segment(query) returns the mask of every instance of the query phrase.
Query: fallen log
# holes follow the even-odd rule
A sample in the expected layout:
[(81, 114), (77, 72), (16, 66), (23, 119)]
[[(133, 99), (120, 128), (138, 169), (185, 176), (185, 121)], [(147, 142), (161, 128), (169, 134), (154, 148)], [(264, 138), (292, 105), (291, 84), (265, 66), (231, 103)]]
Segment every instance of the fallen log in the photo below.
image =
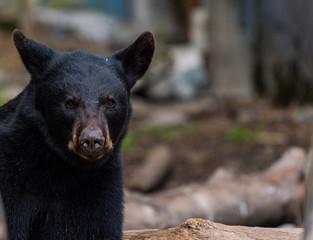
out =
[(136, 170), (132, 172), (131, 176), (127, 182), (125, 183), (127, 188), (135, 190), (142, 192), (147, 192), (151, 191), (159, 185), (163, 180), (167, 174), (170, 170), (172, 163), (172, 159), (170, 150), (165, 146), (160, 145), (154, 148), (150, 154), (145, 160), (141, 166), (141, 167)]
[(299, 217), (304, 197), (304, 180), (303, 165), (305, 161), (305, 150), (298, 148), (293, 148), (288, 151), (275, 163), (269, 168), (263, 172), (242, 176), (232, 176), (227, 173), (222, 175), (220, 170), (205, 183), (189, 185), (158, 193), (146, 195), (129, 191), (126, 191), (125, 200), (125, 213), (124, 230), (157, 228), (162, 229), (175, 226), (189, 218), (200, 218), (231, 225), (266, 226), (279, 224), (284, 220), (288, 219), (294, 222)]
[(133, 240), (137, 239), (146, 240), (162, 239), (199, 240), (207, 239), (214, 240), (275, 240), (298, 240), (302, 239), (303, 229), (297, 228), (265, 228), (255, 227), (233, 226), (229, 226), (212, 222), (207, 220), (197, 219), (190, 219), (178, 226), (164, 230), (151, 229), (153, 230), (138, 230), (124, 231), (123, 240)]

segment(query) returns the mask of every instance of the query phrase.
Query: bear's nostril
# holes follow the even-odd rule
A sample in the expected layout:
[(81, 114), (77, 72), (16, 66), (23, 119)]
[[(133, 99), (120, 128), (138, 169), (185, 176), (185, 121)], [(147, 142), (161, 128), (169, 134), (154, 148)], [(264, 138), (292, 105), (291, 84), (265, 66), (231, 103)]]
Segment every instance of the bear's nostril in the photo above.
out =
[(92, 154), (96, 154), (102, 150), (104, 146), (105, 142), (105, 139), (101, 131), (97, 130), (90, 130), (87, 129), (83, 130), (79, 138), (79, 141), (81, 149), (85, 152), (91, 153)]
[(102, 148), (103, 144), (104, 143), (98, 140), (97, 139), (94, 143), (94, 147), (97, 148)]
[(85, 139), (81, 142), (81, 146), (84, 148), (89, 148), (90, 144), (89, 140)]

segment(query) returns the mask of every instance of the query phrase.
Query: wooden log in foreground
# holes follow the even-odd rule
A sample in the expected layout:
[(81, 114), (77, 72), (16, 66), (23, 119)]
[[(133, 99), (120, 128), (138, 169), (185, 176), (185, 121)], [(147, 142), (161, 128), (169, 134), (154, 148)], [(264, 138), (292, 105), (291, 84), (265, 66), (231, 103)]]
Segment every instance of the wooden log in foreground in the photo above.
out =
[(188, 240), (201, 240), (205, 239), (214, 240), (302, 240), (303, 229), (297, 228), (265, 228), (255, 227), (233, 226), (215, 223), (207, 220), (197, 219), (190, 219), (178, 226), (164, 230), (158, 230), (154, 229), (150, 230), (138, 230), (124, 231), (123, 240), (134, 240), (138, 239), (143, 240), (171, 239)]
[(212, 221), (231, 225), (260, 226), (276, 225), (287, 219), (293, 222), (301, 213), (301, 207), (304, 197), (304, 179), (303, 166), (305, 162), (305, 150), (298, 148), (293, 148), (288, 151), (275, 163), (269, 168), (262, 172), (252, 174), (243, 176), (231, 176), (223, 174), (217, 174), (206, 182), (201, 184), (195, 184), (181, 187), (154, 194), (145, 195), (133, 192), (127, 191), (125, 198), (125, 211), (124, 230), (141, 229), (152, 229), (154, 228), (163, 229), (175, 226), (190, 218), (197, 218), (208, 219)]

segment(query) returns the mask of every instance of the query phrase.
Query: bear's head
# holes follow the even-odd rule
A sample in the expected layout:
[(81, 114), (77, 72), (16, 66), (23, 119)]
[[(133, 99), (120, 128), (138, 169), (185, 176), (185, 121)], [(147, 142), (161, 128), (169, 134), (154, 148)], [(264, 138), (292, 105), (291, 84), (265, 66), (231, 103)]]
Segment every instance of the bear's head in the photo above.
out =
[(33, 107), (28, 107), (29, 115), (36, 119), (39, 128), (49, 146), (61, 157), (67, 159), (74, 165), (97, 164), (105, 162), (120, 142), (126, 130), (130, 115), (130, 91), (138, 79), (142, 77), (149, 66), (152, 59), (155, 47), (153, 35), (149, 32), (143, 32), (134, 43), (122, 50), (117, 52), (110, 56), (105, 57), (79, 50), (72, 52), (59, 52), (25, 37), (21, 31), (15, 30), (13, 35), (14, 42), (24, 64), (31, 76), (31, 81), (25, 90), (27, 99)]

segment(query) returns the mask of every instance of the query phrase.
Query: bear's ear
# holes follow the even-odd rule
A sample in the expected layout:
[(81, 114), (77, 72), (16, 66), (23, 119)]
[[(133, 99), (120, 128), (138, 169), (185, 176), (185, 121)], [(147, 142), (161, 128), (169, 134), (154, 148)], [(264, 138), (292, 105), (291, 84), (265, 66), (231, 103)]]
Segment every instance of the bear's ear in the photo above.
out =
[(126, 83), (129, 89), (133, 87), (137, 80), (141, 78), (144, 74), (148, 68), (151, 62), (154, 53), (155, 47), (155, 43), (154, 38), (152, 33), (148, 31), (145, 31), (138, 37), (136, 41), (126, 48), (114, 54), (113, 56), (116, 60), (121, 61), (123, 70), (123, 74), (125, 74), (126, 79)]
[(34, 75), (42, 73), (47, 67), (49, 63), (53, 57), (55, 53), (55, 51), (42, 44), (38, 43), (33, 40), (26, 37), (21, 31), (16, 29), (13, 33), (13, 37), (14, 43), (18, 51), (25, 66), (31, 75)]

